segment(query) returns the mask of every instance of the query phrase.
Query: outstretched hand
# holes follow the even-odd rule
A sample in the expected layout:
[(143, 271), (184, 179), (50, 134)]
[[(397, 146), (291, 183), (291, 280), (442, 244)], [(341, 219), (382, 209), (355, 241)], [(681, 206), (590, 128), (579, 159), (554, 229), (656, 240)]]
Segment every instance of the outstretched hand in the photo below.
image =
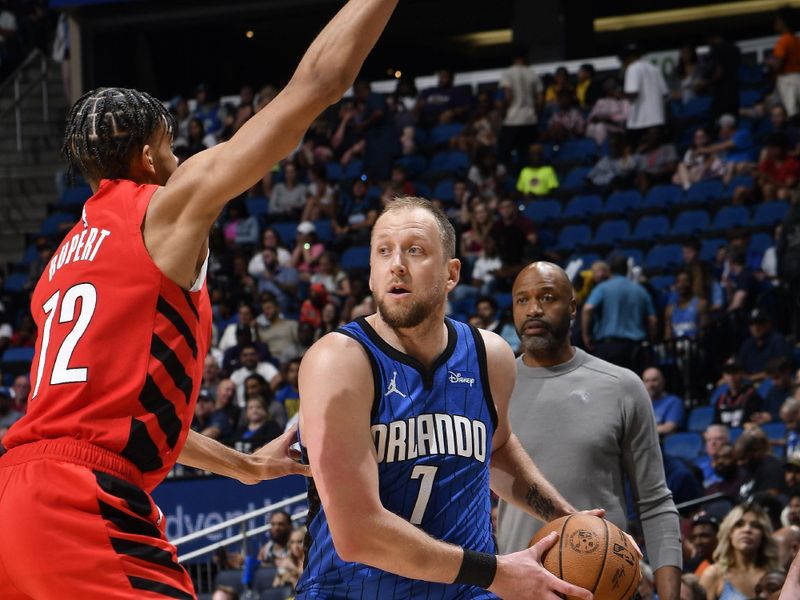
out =
[(238, 478), (242, 483), (250, 485), (259, 483), (264, 480), (278, 478), (283, 476), (296, 474), (311, 477), (310, 467), (297, 461), (298, 457), (296, 451), (292, 451), (291, 447), (297, 439), (297, 425), (294, 425), (281, 435), (257, 450), (249, 456), (247, 472), (241, 474)]
[(560, 538), (556, 532), (552, 532), (531, 547), (520, 552), (497, 557), (497, 570), (494, 581), (488, 590), (503, 598), (509, 600), (554, 600), (566, 596), (574, 597), (584, 600), (593, 600), (593, 595), (587, 590), (561, 580), (544, 568), (541, 563), (541, 556)]

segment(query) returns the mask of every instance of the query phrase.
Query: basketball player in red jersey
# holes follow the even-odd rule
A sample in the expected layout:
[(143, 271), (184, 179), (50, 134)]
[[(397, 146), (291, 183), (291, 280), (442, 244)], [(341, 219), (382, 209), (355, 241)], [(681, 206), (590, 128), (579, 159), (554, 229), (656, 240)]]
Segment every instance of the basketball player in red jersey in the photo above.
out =
[(95, 192), (36, 285), (31, 308), (38, 330), (28, 414), (11, 428), (4, 440), (8, 451), (0, 461), (0, 596), (5, 600), (67, 598), (194, 598), (193, 585), (164, 534), (164, 520), (149, 494), (177, 461), (251, 483), (292, 473), (309, 474), (287, 454), (295, 435), (287, 434), (248, 457), (189, 430), (210, 340), (211, 310), (205, 283), (208, 231), (226, 203), (258, 182), (269, 168), (295, 148), (313, 119), (347, 90), (389, 18), (398, 0), (350, 0), (313, 42), (286, 88), (228, 142), (196, 155), (179, 167), (171, 149), (174, 122), (160, 103), (144, 93), (123, 89), (97, 89), (83, 96), (70, 111), (63, 150), (72, 165), (83, 173)]

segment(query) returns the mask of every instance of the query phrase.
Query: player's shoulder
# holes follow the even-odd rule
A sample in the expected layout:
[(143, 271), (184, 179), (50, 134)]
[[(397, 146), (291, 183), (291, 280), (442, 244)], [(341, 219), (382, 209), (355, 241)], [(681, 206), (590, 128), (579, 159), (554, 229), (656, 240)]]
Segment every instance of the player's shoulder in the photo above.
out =
[(366, 350), (363, 344), (340, 329), (329, 333), (323, 336), (312, 345), (303, 357), (303, 363), (308, 362), (325, 361), (326, 363), (335, 362), (346, 362), (356, 360), (360, 357), (366, 358)]
[(514, 373), (516, 372), (516, 363), (514, 353), (512, 349), (506, 340), (496, 333), (484, 329), (476, 328), (472, 328), (484, 345), (487, 365), (490, 375), (497, 371)]

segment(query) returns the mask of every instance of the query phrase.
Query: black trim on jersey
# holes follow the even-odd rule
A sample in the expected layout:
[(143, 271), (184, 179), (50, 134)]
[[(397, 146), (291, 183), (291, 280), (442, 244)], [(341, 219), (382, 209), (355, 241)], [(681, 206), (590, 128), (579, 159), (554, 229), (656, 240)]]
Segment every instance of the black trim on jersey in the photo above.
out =
[(171, 553), (151, 545), (126, 539), (113, 537), (109, 537), (112, 546), (115, 552), (136, 558), (140, 560), (161, 566), (182, 573), (184, 572), (183, 567), (174, 561)]
[(492, 422), (496, 431), (498, 424), (498, 417), (496, 407), (492, 395), (488, 371), (488, 361), (485, 343), (479, 330), (469, 324), (469, 327), (473, 337), (477, 352), (480, 374), (484, 395)]
[(187, 291), (182, 289), (182, 292), (185, 298), (190, 309), (199, 322), (199, 315), (198, 311), (193, 302), (191, 294)]
[(456, 346), (458, 335), (456, 330), (450, 319), (444, 318), (448, 334), (448, 341), (444, 350), (428, 369), (417, 359), (396, 349), (386, 342), (362, 316), (355, 321), (374, 344), (383, 352), (392, 359), (412, 367), (420, 373), (424, 388), (429, 391), (432, 387), (434, 375), (437, 369), (450, 358)]
[[(308, 565), (309, 553), (314, 541), (311, 535), (311, 524), (321, 510), (321, 502), (313, 477), (306, 478), (307, 484), (307, 502), (308, 508), (306, 518), (306, 533), (304, 537), (304, 570)], [(310, 464), (307, 448), (301, 444), (300, 445), (302, 460), (303, 464)]]
[(183, 365), (177, 355), (159, 336), (154, 333), (152, 337), (151, 346), (151, 355), (162, 363), (176, 387), (183, 393), (187, 404), (190, 402), (193, 386), (192, 380), (186, 372)]
[(132, 462), (142, 473), (158, 470), (164, 465), (159, 455), (158, 448), (151, 438), (144, 423), (135, 418), (132, 418), (128, 442), (120, 454), (125, 458)]
[(179, 589), (164, 583), (144, 578), (128, 575), (129, 582), (133, 588), (142, 590), (149, 591), (180, 600), (193, 600), (194, 596), (187, 593)]
[(161, 531), (152, 523), (129, 514), (99, 499), (98, 501), (101, 517), (115, 525), (121, 532), (134, 535), (140, 535), (148, 537), (161, 539)]
[(111, 475), (101, 471), (93, 470), (98, 485), (103, 491), (113, 496), (125, 501), (129, 509), (136, 514), (144, 518), (148, 518), (152, 512), (152, 507), (148, 495), (142, 489), (123, 479)]
[(354, 340), (360, 344), (367, 355), (372, 369), (374, 393), (373, 401), (371, 411), (371, 420), (376, 418), (378, 413), (380, 400), (382, 396), (381, 381), (381, 373), (376, 359), (368, 346), (353, 333), (343, 328), (339, 328), (334, 331), (346, 336)]
[(160, 295), (157, 302), (157, 311), (168, 320), (172, 323), (175, 328), (183, 337), (192, 352), (193, 357), (197, 359), (197, 346), (195, 338), (190, 328), (178, 311)]
[(176, 413), (174, 405), (162, 393), (149, 373), (148, 373), (143, 387), (139, 397), (141, 404), (151, 413), (156, 417), (160, 427), (166, 436), (166, 440), (172, 450), (174, 449), (180, 435), (182, 424)]

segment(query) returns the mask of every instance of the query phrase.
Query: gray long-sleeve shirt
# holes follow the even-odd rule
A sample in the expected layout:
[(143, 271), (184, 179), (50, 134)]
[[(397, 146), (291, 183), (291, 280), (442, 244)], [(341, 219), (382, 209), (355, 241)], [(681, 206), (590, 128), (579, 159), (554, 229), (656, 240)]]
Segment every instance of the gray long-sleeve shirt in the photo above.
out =
[[(666, 484), (662, 460), (651, 401), (642, 383), (634, 373), (576, 349), (576, 355), (567, 362), (551, 368), (531, 368), (518, 358), (516, 383), (509, 410), (512, 429), (544, 475), (569, 502), (579, 510), (606, 508), (606, 518), (626, 530), (624, 475), (630, 480), (636, 508), (641, 520), (650, 564), (655, 569), (665, 566), (682, 566), (678, 513)], [(501, 501), (498, 514), (498, 551), (506, 553), (525, 549), (542, 524), (526, 513)]]

